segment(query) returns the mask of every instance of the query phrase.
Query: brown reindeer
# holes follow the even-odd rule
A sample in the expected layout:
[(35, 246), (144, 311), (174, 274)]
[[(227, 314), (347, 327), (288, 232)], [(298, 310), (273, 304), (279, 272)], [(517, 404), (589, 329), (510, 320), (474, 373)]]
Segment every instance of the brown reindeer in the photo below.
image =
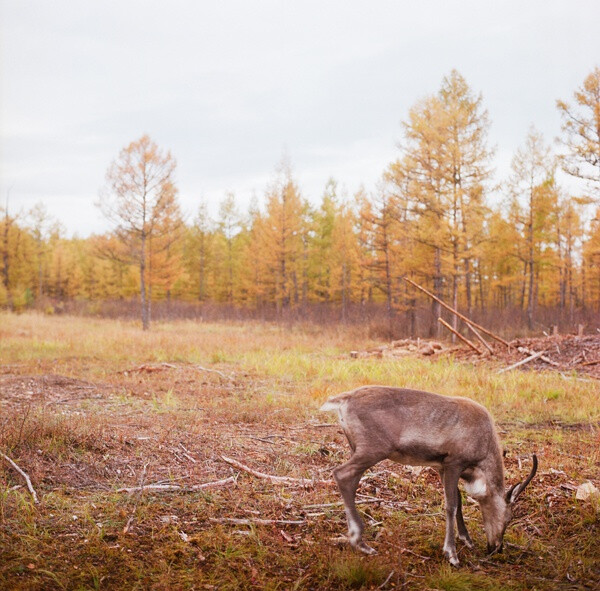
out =
[(504, 533), (511, 518), (514, 503), (535, 475), (537, 468), (537, 457), (533, 454), (533, 466), (529, 475), (524, 481), (505, 490), (502, 451), (492, 418), (483, 406), (467, 398), (445, 396), (416, 390), (377, 386), (368, 386), (330, 398), (319, 410), (336, 410), (352, 451), (352, 456), (347, 462), (335, 468), (333, 474), (344, 501), (348, 525), (349, 540), (354, 547), (368, 554), (376, 552), (362, 540), (364, 525), (356, 509), (355, 496), (360, 479), (366, 470), (384, 459), (407, 465), (433, 466), (439, 473), (444, 487), (446, 515), (446, 529), (444, 552), (451, 564), (458, 567), (454, 526), (456, 522), (459, 537), (469, 548), (473, 545), (463, 519), (458, 482), (462, 479), (467, 493), (480, 503), (489, 553), (502, 552)]

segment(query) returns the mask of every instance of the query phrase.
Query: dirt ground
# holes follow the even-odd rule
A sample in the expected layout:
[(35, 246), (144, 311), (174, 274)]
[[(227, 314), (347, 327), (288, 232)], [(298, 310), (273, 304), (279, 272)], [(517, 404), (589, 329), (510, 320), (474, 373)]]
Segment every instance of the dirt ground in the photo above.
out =
[[(576, 500), (577, 490), (585, 481), (600, 487), (600, 430), (597, 423), (499, 422), (499, 429), (506, 451), (507, 483), (517, 482), (530, 468), (533, 449), (540, 459), (540, 471), (523, 497), (507, 535), (505, 554), (486, 558), (479, 507), (466, 496), (463, 510), (476, 547), (471, 551), (459, 544), (460, 569), (452, 569), (443, 558), (444, 509), (440, 481), (434, 470), (382, 462), (364, 477), (357, 497), (367, 526), (366, 537), (378, 551), (377, 557), (360, 556), (347, 545), (345, 516), (339, 495), (331, 480), (331, 469), (349, 457), (347, 441), (334, 419), (294, 401), (295, 383), (237, 367), (207, 368), (185, 362), (150, 362), (99, 372), (71, 369), (68, 362), (38, 361), (0, 365), (0, 447), (28, 473), (41, 501), (35, 506), (22, 477), (4, 463), (0, 472), (0, 589), (446, 589), (600, 589), (600, 503)], [(585, 363), (599, 358), (600, 340), (596, 337), (524, 340), (513, 345), (547, 353), (560, 373), (575, 369), (592, 377), (599, 366)], [(519, 352), (480, 359), (494, 371), (526, 356)], [(444, 348), (439, 352), (472, 363), (475, 358), (463, 348)], [(259, 473), (254, 475), (226, 461), (229, 457)], [(528, 370), (548, 367), (539, 361), (527, 365)], [(283, 398), (269, 400), (271, 390), (278, 390)], [(401, 346), (381, 348), (381, 357)]]

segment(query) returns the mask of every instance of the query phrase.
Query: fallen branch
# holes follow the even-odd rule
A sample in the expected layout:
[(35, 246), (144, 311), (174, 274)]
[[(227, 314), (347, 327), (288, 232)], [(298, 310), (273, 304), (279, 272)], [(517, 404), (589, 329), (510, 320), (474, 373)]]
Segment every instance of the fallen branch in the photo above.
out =
[[(543, 351), (539, 358), (543, 361), (553, 366), (558, 367), (560, 364), (550, 359), (546, 356), (545, 355), (545, 351)], [(518, 351), (528, 355), (533, 355), (538, 353), (525, 347), (521, 346), (517, 348)]]
[(438, 321), (455, 335), (462, 341), (475, 351), (480, 355), (482, 354), (480, 350), (468, 339), (455, 330), (453, 327), (440, 317), (439, 316)]
[(450, 306), (433, 294), (407, 277), (403, 277), (404, 280), (436, 301), (446, 309), (467, 323), (503, 344), (508, 348), (511, 347), (509, 343), (497, 335), (496, 335), (484, 327), (474, 322)]
[(35, 504), (38, 504), (39, 502), (36, 492), (32, 485), (30, 478), (27, 473), (20, 468), (13, 460), (4, 453), (0, 452), (0, 455), (11, 464), (12, 467), (25, 479), (28, 489), (32, 496)]
[(272, 484), (285, 484), (295, 486), (301, 486), (308, 487), (318, 485), (331, 486), (335, 485), (333, 480), (322, 480), (298, 478), (286, 477), (267, 474), (255, 470), (235, 460), (221, 455), (221, 459), (227, 463), (258, 478), (269, 480)]
[(209, 518), (209, 521), (217, 523), (229, 523), (239, 525), (302, 525), (307, 522), (304, 520), (287, 520), (265, 519), (222, 518)]
[(524, 359), (509, 366), (501, 369), (495, 373), (500, 374), (526, 364), (536, 359), (541, 357), (545, 352), (537, 352)]
[[(150, 490), (162, 492), (167, 491), (192, 492), (209, 488), (224, 486), (235, 482), (236, 478), (232, 476), (224, 479), (191, 486), (184, 486), (172, 484), (150, 484), (143, 486), (144, 490)], [(124, 492), (131, 493), (139, 491), (143, 488), (140, 486), (136, 487), (124, 487), (116, 490), (116, 492)]]

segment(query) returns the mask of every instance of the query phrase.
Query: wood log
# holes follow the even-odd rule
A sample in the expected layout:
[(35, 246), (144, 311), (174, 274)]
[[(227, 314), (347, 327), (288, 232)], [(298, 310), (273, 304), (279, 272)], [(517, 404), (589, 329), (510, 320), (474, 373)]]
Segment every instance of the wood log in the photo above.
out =
[(439, 316), (438, 321), (439, 322), (454, 334), (462, 341), (475, 351), (480, 355), (483, 353), (468, 339), (462, 335), (457, 331), (450, 325)]
[(510, 344), (499, 336), (493, 333), (484, 327), (476, 323), (448, 305), (439, 298), (424, 288), (407, 277), (403, 277), (404, 280), (436, 301), (446, 309), (467, 323), (503, 344), (508, 348), (510, 348)]
[(466, 323), (468, 329), (472, 331), (473, 333), (477, 338), (486, 348), (491, 355), (495, 354), (492, 348), (479, 333), (476, 329), (475, 327), (468, 323)]
[[(550, 365), (558, 367), (560, 364), (550, 359), (545, 355), (545, 351), (542, 351), (539, 357), (541, 360)], [(538, 353), (526, 347), (521, 346), (517, 348), (518, 351), (528, 355), (533, 355)]]

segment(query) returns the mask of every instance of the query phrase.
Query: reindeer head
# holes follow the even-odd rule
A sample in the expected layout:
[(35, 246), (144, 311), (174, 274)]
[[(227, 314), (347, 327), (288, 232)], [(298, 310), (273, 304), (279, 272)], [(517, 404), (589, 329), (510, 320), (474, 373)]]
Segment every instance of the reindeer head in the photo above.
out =
[(512, 518), (512, 511), (515, 503), (521, 494), (534, 477), (536, 473), (538, 465), (537, 457), (534, 453), (533, 458), (533, 465), (530, 473), (526, 479), (520, 483), (514, 485), (507, 490), (504, 495), (493, 495), (480, 500), (480, 504), (484, 519), (484, 528), (486, 533), (488, 554), (501, 553), (503, 548), (503, 538), (507, 527)]

